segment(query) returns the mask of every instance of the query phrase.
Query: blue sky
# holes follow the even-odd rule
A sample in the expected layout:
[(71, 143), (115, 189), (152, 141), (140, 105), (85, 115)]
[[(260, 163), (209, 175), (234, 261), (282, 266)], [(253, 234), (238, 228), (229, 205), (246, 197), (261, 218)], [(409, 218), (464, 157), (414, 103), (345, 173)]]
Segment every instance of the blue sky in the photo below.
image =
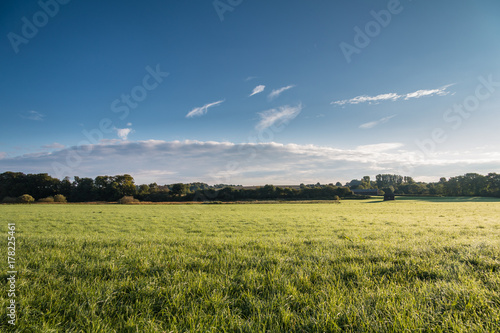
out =
[(0, 3), (0, 113), (0, 171), (45, 172), (57, 177), (130, 173), (138, 183), (155, 182), (201, 181), (209, 183), (267, 184), (329, 183), (383, 173), (398, 173), (429, 181), (469, 172), (500, 172), (500, 150), (498, 130), (500, 103), (500, 3), (496, 1), (459, 2), (453, 1), (296, 1), (149, 1), (145, 2), (56, 0), (26, 1), (6, 1)]

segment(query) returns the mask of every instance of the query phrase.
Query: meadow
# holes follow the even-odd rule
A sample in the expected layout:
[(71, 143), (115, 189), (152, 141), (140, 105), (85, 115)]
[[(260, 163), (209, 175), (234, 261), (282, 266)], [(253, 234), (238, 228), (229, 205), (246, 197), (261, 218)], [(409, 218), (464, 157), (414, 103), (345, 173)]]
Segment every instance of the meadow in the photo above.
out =
[[(18, 320), (14, 329), (18, 332), (497, 332), (500, 326), (500, 200), (472, 198), (407, 199), (384, 203), (379, 198), (361, 201), (344, 201), (340, 204), (320, 203), (157, 205), (0, 205), (0, 229), (2, 233), (2, 250), (7, 257), (7, 224), (16, 223), (16, 247)], [(6, 321), (7, 293), (7, 270), (5, 259), (1, 275), (2, 332), (15, 331)]]

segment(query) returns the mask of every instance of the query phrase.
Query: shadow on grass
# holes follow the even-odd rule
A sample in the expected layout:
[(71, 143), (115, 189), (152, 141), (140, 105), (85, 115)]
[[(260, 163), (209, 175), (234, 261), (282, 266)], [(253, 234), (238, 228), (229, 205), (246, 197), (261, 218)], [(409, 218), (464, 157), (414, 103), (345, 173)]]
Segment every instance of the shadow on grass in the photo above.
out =
[[(487, 202), (485, 203), (494, 202), (500, 202), (500, 198), (486, 197), (428, 197), (396, 196), (396, 201), (387, 201), (387, 203), (401, 201), (416, 201), (433, 202), (437, 203), (442, 202), (448, 202), (446, 203), (455, 202), (459, 203), (470, 202)], [(381, 203), (385, 202), (382, 197), (378, 198), (369, 199), (364, 203)]]

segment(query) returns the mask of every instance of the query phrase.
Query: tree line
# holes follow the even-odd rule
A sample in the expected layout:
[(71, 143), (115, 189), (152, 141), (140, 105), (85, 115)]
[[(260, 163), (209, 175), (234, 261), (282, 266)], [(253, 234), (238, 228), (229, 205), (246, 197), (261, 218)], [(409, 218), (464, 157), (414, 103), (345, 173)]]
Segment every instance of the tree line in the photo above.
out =
[(379, 174), (373, 182), (368, 175), (359, 180), (353, 180), (345, 185), (353, 189), (378, 189), (391, 191), (397, 195), (423, 195), (446, 196), (473, 196), (500, 197), (500, 174), (494, 173), (490, 173), (483, 175), (476, 173), (468, 173), (464, 175), (452, 177), (448, 179), (443, 177), (437, 182), (433, 182), (427, 183), (414, 181), (412, 177), (389, 174)]
[(99, 176), (95, 178), (77, 177), (72, 181), (67, 177), (61, 180), (52, 177), (46, 173), (34, 174), (26, 174), (19, 172), (5, 172), (0, 175), (0, 197), (4, 203), (32, 201), (27, 197), (20, 198), (24, 195), (28, 195), (37, 201), (84, 202), (104, 201), (113, 202), (125, 197), (132, 197), (141, 201), (163, 202), (172, 201), (227, 201), (250, 200), (329, 200), (336, 197), (343, 198), (361, 198), (354, 195), (351, 190), (360, 189), (378, 189), (392, 192), (398, 195), (430, 195), (453, 196), (491, 196), (500, 197), (500, 174), (492, 173), (485, 175), (471, 173), (447, 179), (442, 177), (439, 182), (432, 183), (416, 182), (411, 177), (387, 174), (380, 174), (373, 180), (366, 176), (359, 180), (354, 179), (343, 185), (341, 183), (301, 185), (297, 187), (279, 187), (272, 185), (268, 185), (252, 188), (245, 188), (241, 186), (218, 184), (213, 186), (203, 183), (199, 183), (160, 185), (155, 183), (136, 185), (132, 176), (127, 174), (111, 176)]

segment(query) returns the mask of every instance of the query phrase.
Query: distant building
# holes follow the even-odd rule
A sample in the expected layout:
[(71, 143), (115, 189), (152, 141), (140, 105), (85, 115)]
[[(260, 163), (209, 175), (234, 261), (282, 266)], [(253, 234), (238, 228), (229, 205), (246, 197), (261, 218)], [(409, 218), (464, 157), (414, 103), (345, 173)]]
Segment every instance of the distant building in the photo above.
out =
[(354, 189), (350, 191), (357, 195), (361, 195), (376, 196), (381, 195), (379, 190), (377, 189)]
[(395, 195), (392, 193), (388, 194), (384, 194), (384, 201), (396, 200), (395, 199)]

